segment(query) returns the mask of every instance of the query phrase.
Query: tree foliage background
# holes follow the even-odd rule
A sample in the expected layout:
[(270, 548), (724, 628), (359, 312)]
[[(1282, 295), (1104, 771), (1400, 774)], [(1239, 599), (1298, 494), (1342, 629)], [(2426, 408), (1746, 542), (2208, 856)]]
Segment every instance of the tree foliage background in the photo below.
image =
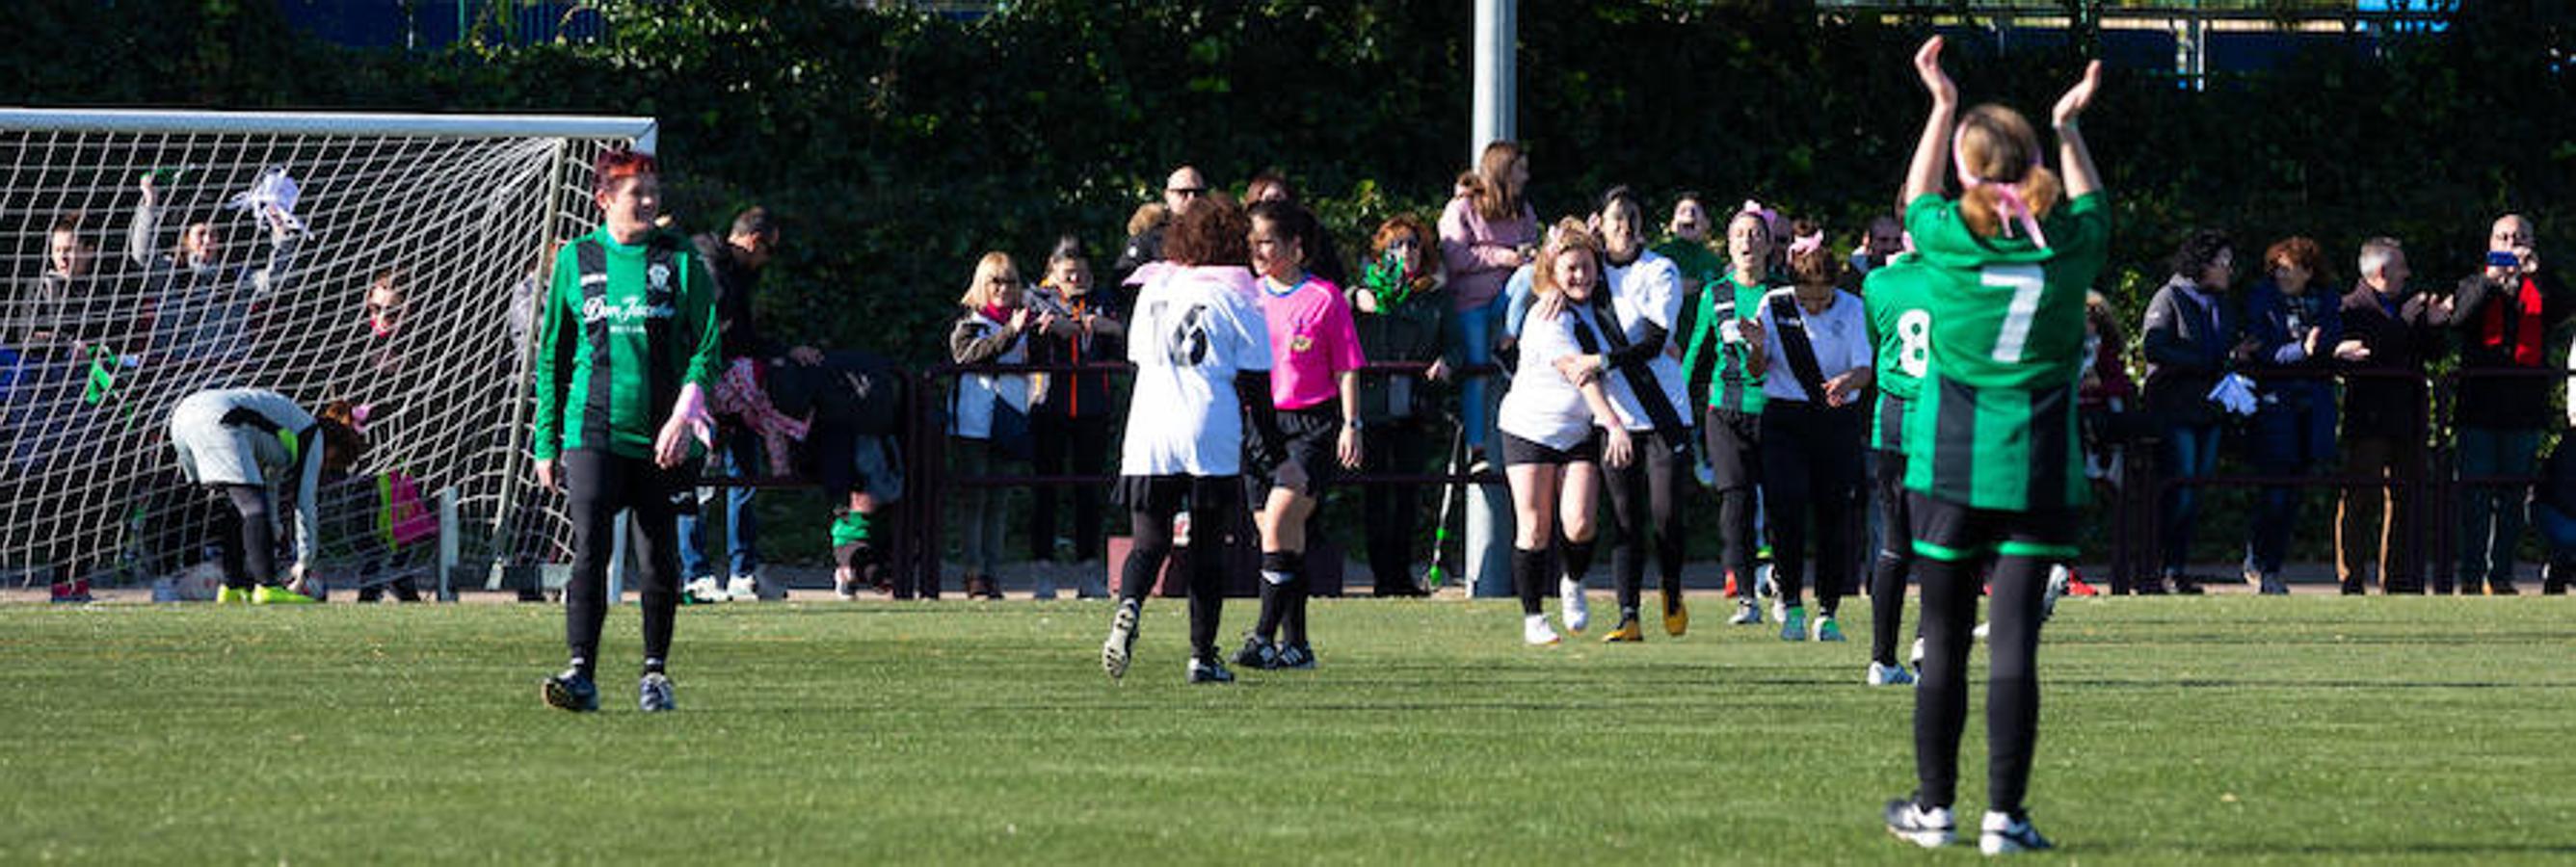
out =
[[(603, 0), (604, 37), (579, 43), (497, 46), (476, 38), (428, 52), (342, 49), (294, 32), (275, 3), (258, 0), (43, 0), (23, 7), (0, 67), (0, 100), (20, 104), (648, 114), (661, 120), (673, 207), (692, 229), (717, 226), (742, 204), (767, 202), (793, 231), (763, 306), (790, 336), (929, 360), (974, 258), (988, 248), (1036, 259), (1059, 232), (1081, 234), (1104, 259), (1115, 252), (1126, 216), (1176, 163), (1195, 162), (1226, 187), (1267, 166), (1285, 170), (1353, 249), (1375, 220), (1400, 209), (1435, 213), (1466, 160), (1470, 3), (1422, 0), (1141, 2), (1035, 0), (975, 21), (826, 0)], [(2388, 38), (2378, 55), (2319, 50), (2266, 74), (2214, 78), (2200, 90), (2163, 75), (2115, 70), (2088, 124), (2119, 208), (2116, 294), (2133, 305), (2162, 278), (2162, 254), (2191, 225), (2226, 226), (2249, 247), (2300, 232), (2344, 252), (2374, 233), (2404, 237), (2426, 279), (2468, 271), (2488, 218), (2510, 208), (2535, 214), (2547, 249), (2564, 249), (2576, 136), (2570, 129), (2569, 11), (2562, 2), (2470, 3), (2445, 32)], [(1889, 205), (1925, 102), (1905, 60), (1924, 28), (1823, 20), (1803, 4), (1530, 3), (1521, 8), (1521, 124), (1535, 164), (1534, 197), (1547, 217), (1580, 211), (1608, 184), (1631, 183), (1658, 204), (1688, 188), (1722, 203), (1752, 197), (1825, 218), (1843, 244), (1868, 212)], [(2059, 51), (2002, 53), (1975, 37), (1954, 40), (1949, 59), (1967, 94), (2041, 112), (2077, 70), (2087, 39)]]

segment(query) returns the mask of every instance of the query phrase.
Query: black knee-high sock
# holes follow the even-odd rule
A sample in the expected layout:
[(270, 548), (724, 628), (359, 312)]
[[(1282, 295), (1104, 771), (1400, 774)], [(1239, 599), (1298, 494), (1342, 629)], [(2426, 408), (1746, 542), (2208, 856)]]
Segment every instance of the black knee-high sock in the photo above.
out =
[(1998, 561), (1992, 577), (1993, 591), (1989, 631), (1990, 667), (1987, 701), (1989, 809), (2017, 816), (2022, 815), (2033, 760), (2040, 707), (2040, 691), (2036, 673), (2036, 654), (2039, 641), (2041, 601), (2050, 564), (2030, 557), (2007, 556)]
[(1975, 564), (1924, 559), (1915, 566), (1922, 593), (1922, 627), (1927, 651), (1917, 688), (1914, 728), (1918, 781), (1917, 802), (1930, 807), (1951, 807), (1956, 793), (1958, 748), (1966, 716), (1966, 661), (1972, 640), (1978, 593)]
[(1563, 577), (1573, 579), (1579, 583), (1586, 577), (1593, 560), (1596, 545), (1595, 541), (1588, 540), (1580, 542), (1566, 541), (1561, 543), (1562, 561), (1564, 568)]
[(1275, 639), (1291, 604), (1287, 597), (1287, 587), (1300, 572), (1302, 556), (1298, 552), (1277, 551), (1263, 553), (1261, 559), (1262, 582), (1260, 589), (1261, 608), (1254, 633), (1266, 642)]
[(1544, 595), (1543, 584), (1549, 574), (1547, 570), (1549, 549), (1532, 550), (1515, 548), (1512, 553), (1512, 572), (1525, 616), (1542, 613), (1541, 602)]
[(1136, 510), (1132, 512), (1133, 540), (1127, 560), (1121, 567), (1119, 594), (1122, 604), (1140, 606), (1150, 593), (1173, 548), (1171, 515), (1147, 510)]
[(1311, 595), (1312, 583), (1310, 577), (1300, 569), (1285, 589), (1289, 598), (1284, 625), (1286, 643), (1293, 646), (1304, 646), (1309, 643), (1307, 605)]

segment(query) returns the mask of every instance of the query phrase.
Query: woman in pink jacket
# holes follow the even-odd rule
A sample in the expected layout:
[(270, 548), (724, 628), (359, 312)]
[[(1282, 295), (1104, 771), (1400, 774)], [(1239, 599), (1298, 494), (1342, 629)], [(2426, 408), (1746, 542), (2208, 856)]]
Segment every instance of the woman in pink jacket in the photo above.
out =
[[(1448, 203), (1438, 223), (1441, 252), (1456, 313), (1449, 321), (1447, 336), (1452, 364), (1490, 364), (1503, 286), (1514, 271), (1533, 260), (1541, 236), (1535, 214), (1522, 195), (1529, 177), (1528, 161), (1517, 142), (1495, 141), (1485, 147), (1474, 171), (1461, 176), (1456, 196)], [(1462, 388), (1462, 418), (1472, 449), (1481, 454), (1494, 435), (1486, 374), (1465, 377)]]

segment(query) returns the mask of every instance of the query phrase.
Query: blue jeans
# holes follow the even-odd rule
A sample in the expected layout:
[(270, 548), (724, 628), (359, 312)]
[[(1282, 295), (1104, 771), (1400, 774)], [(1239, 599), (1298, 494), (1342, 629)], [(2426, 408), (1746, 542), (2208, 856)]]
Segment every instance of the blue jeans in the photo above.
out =
[(2531, 518), (2548, 547), (2553, 561), (2576, 557), (2576, 518), (2560, 512), (2548, 505), (2535, 503), (2531, 508)]
[[(2162, 480), (2173, 481), (2205, 479), (2214, 472), (2218, 449), (2219, 427), (2214, 424), (2178, 425), (2169, 423), (2163, 429), (2158, 455), (2158, 468)], [(2169, 578), (2183, 574), (2188, 558), (2199, 506), (2199, 490), (2196, 486), (2183, 485), (2169, 488), (2165, 491), (2160, 508), (2159, 538), (2161, 547), (2161, 574)]]
[[(684, 512), (677, 519), (678, 545), (683, 576), (687, 578), (713, 575), (700, 534), (701, 512), (720, 497), (724, 504), (725, 543), (731, 566), (730, 575), (751, 575), (759, 568), (760, 561), (757, 551), (757, 518), (751, 506), (754, 490), (747, 487), (726, 487), (716, 494), (715, 489), (701, 489), (699, 511)], [(759, 438), (747, 431), (737, 430), (731, 432), (714, 454), (709, 456), (710, 469), (717, 469), (725, 477), (740, 478), (747, 468), (762, 467)]]
[[(2457, 581), (2462, 588), (2477, 588), (2481, 582), (2508, 583), (2512, 580), (2515, 553), (2525, 523), (2523, 486), (2515, 485), (2468, 487), (2463, 491)], [(2536, 473), (2538, 430), (2462, 427), (2457, 430), (2457, 469), (2460, 476), (2529, 476)]]
[[(2277, 404), (2266, 405), (2253, 417), (2251, 430), (2254, 471), (2262, 475), (2287, 476), (2312, 474), (2334, 454), (2335, 422), (2331, 393), (2322, 395), (2294, 395)], [(2304, 492), (2294, 486), (2263, 487), (2256, 499), (2251, 530), (2247, 539), (2245, 569), (2275, 576), (2281, 570), (2293, 529), (2298, 523)]]
[[(1448, 321), (1445, 335), (1452, 365), (1478, 365), (1492, 363), (1496, 320), (1504, 304), (1499, 296), (1494, 301), (1457, 312)], [(1499, 393), (1488, 383), (1493, 374), (1479, 374), (1460, 378), (1460, 416), (1469, 443), (1484, 449), (1484, 453), (1498, 461), (1501, 453), (1499, 434), (1494, 426), (1492, 396)]]

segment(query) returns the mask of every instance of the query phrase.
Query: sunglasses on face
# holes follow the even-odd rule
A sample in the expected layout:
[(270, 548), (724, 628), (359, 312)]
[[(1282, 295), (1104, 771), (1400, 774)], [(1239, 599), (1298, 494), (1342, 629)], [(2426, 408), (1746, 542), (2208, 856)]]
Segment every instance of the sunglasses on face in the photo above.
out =
[(1186, 197), (1197, 197), (1202, 195), (1206, 192), (1204, 188), (1200, 187), (1191, 187), (1189, 188), (1170, 188), (1165, 191), (1168, 193), (1175, 194)]

